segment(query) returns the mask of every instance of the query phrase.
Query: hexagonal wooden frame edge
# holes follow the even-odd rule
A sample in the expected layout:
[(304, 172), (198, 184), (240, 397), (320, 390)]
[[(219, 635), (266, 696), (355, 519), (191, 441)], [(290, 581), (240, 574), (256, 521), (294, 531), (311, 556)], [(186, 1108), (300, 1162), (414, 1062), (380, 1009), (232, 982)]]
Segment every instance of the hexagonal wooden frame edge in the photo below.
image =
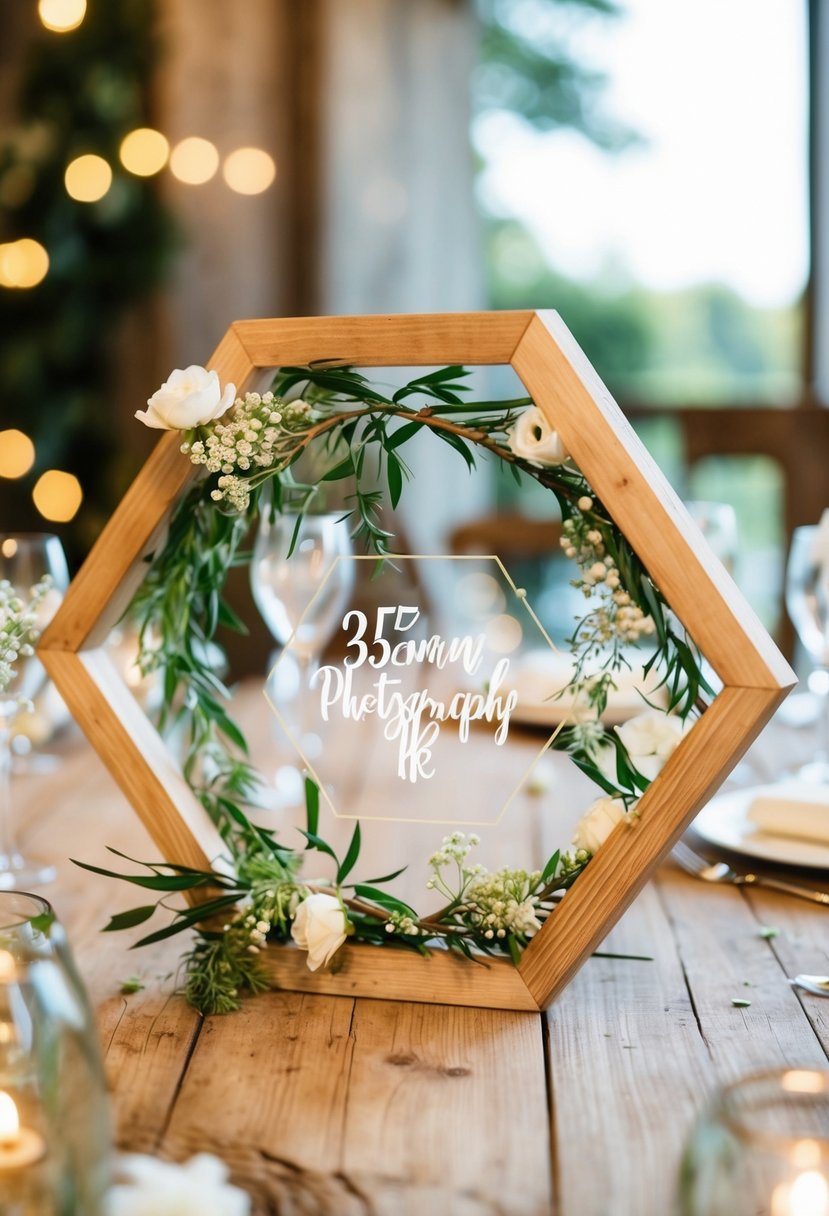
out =
[[(276, 987), (308, 992), (526, 1010), (546, 1008), (609, 931), (667, 852), (763, 727), (796, 678), (702, 537), (556, 312), (516, 312), (253, 320), (234, 323), (207, 364), (243, 393), (259, 370), (323, 359), (365, 367), (452, 364), (511, 364), (574, 458), (723, 682), (723, 690), (685, 739), (640, 802), (640, 819), (633, 828), (620, 824), (524, 952), (519, 967), (499, 958), (479, 967), (436, 948), (428, 960), (413, 953), (348, 943), (338, 955), (336, 971), (309, 972), (302, 951), (275, 945), (266, 954)], [(190, 790), (160, 738), (108, 660), (101, 646), (147, 572), (147, 560), (162, 539), (170, 511), (199, 472), (180, 452), (180, 435), (166, 432), (120, 504), (73, 583), (39, 646), (39, 655), (75, 717), (167, 859), (202, 868), (223, 854), (221, 837)]]

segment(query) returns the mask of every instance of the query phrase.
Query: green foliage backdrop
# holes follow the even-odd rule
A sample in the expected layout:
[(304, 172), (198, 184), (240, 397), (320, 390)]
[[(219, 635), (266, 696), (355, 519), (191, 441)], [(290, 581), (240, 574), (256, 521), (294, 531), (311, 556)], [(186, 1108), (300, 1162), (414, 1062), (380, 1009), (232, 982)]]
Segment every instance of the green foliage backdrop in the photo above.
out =
[[(118, 163), (118, 149), (126, 132), (149, 123), (148, 83), (156, 57), (153, 0), (120, 0), (116, 3), (90, 5), (81, 27), (61, 36), (41, 30), (30, 45), (21, 75), (16, 124), (0, 140), (0, 242), (31, 236), (47, 248), (51, 270), (41, 284), (30, 290), (0, 289), (0, 385), (2, 426), (17, 426), (35, 441), (36, 467), (21, 481), (0, 486), (0, 516), (6, 527), (36, 528), (44, 526), (31, 501), (31, 489), (40, 472), (57, 467), (78, 476), (86, 498), (77, 519), (65, 531), (65, 540), (76, 555), (85, 551), (118, 499), (133, 469), (116, 457), (117, 435), (112, 419), (112, 359), (118, 319), (161, 280), (176, 244), (172, 221), (158, 197), (153, 180), (130, 176)], [(99, 154), (114, 168), (113, 186), (99, 203), (85, 204), (70, 200), (62, 184), (65, 167), (74, 157), (87, 153)]]

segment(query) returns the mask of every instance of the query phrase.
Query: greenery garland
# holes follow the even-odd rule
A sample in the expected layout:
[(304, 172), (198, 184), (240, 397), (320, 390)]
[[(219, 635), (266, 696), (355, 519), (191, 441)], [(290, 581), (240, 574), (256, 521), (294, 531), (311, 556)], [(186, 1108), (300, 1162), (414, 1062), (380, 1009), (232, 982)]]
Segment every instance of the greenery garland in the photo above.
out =
[[(649, 635), (655, 646), (644, 670), (656, 669), (674, 719), (681, 724), (705, 708), (702, 694), (709, 694), (695, 647), (670, 611), (654, 582), (566, 452), (555, 462), (530, 459), (515, 439), (518, 424), (546, 442), (557, 440), (530, 399), (468, 402), (465, 368), (453, 366), (422, 374), (390, 394), (352, 369), (313, 365), (280, 369), (270, 392), (240, 397), (218, 420), (187, 430), (181, 450), (205, 472), (174, 512), (168, 536), (131, 608), (140, 627), (142, 670), (159, 673), (163, 698), (161, 729), (174, 723), (186, 738), (183, 774), (221, 833), (231, 865), (203, 872), (167, 862), (140, 863), (148, 873), (124, 874), (83, 863), (86, 868), (161, 894), (159, 900), (112, 917), (107, 930), (132, 928), (149, 920), (159, 906), (172, 912), (172, 921), (136, 944), (146, 945), (194, 928), (194, 942), (186, 956), (186, 997), (204, 1013), (237, 1009), (241, 994), (269, 986), (259, 951), (267, 941), (295, 940), (309, 951), (309, 967), (327, 963), (348, 935), (365, 942), (412, 948), (426, 954), (437, 941), (469, 958), (504, 952), (517, 963), (523, 948), (591, 858), (590, 846), (553, 854), (541, 870), (488, 872), (468, 861), (478, 837), (453, 832), (430, 859), (430, 886), (447, 900), (441, 910), (425, 917), (385, 889), (402, 871), (358, 882), (351, 880), (362, 842), (359, 822), (342, 858), (319, 833), (319, 789), (306, 778), (306, 850), (292, 850), (254, 821), (260, 777), (249, 762), (246, 740), (226, 709), (230, 694), (212, 669), (208, 651), (219, 627), (243, 632), (244, 626), (221, 597), (228, 571), (250, 558), (241, 546), (259, 511), (262, 486), (270, 482), (272, 510), (280, 512), (288, 499), (299, 512), (291, 550), (322, 483), (351, 478), (354, 487), (346, 513), (354, 523), (352, 535), (381, 561), (391, 552), (392, 536), (381, 524), (380, 476), (395, 507), (411, 474), (400, 451), (421, 430), (452, 447), (471, 470), (478, 455), (490, 456), (519, 481), (529, 476), (554, 493), (562, 516), (564, 553), (576, 563), (587, 610), (570, 640), (576, 671), (569, 691), (579, 691), (592, 711), (558, 733), (554, 742), (615, 801), (614, 818), (636, 819), (636, 802), (650, 781), (618, 735), (599, 723), (628, 646)], [(323, 452), (325, 471), (316, 484), (302, 484), (293, 476), (297, 460), (310, 448)], [(326, 856), (334, 878), (312, 882), (300, 873), (309, 856)], [(172, 893), (193, 892), (202, 901), (184, 909), (169, 908), (166, 899)], [(153, 408), (140, 418), (155, 426), (170, 426)]]

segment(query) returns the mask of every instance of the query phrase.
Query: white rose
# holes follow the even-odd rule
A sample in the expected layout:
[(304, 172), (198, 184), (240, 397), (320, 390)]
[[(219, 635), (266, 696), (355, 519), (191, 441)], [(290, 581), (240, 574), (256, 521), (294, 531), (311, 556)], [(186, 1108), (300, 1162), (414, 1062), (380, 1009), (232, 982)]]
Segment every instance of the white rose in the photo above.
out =
[(109, 1192), (105, 1209), (106, 1216), (190, 1216), (193, 1212), (203, 1216), (250, 1216), (250, 1200), (245, 1192), (228, 1184), (228, 1169), (218, 1158), (207, 1154), (199, 1154), (183, 1165), (168, 1163), (152, 1157), (135, 1154), (117, 1158), (116, 1171), (119, 1181)]
[[(636, 771), (651, 782), (655, 779), (692, 724), (674, 715), (652, 710), (635, 716), (615, 729)], [(609, 780), (616, 781), (616, 748), (606, 744), (593, 755), (597, 766)]]
[(213, 370), (209, 372), (201, 366), (193, 365), (185, 369), (174, 370), (164, 384), (148, 400), (148, 410), (136, 412), (135, 416), (149, 427), (168, 430), (188, 430), (220, 418), (233, 404), (236, 394), (236, 385), (228, 383), (222, 393), (217, 371)]
[(308, 952), (307, 965), (313, 971), (328, 964), (348, 936), (349, 924), (341, 903), (336, 897), (323, 893), (313, 893), (300, 903), (292, 924), (291, 931), (293, 939), (300, 948)]
[(596, 852), (606, 840), (614, 826), (625, 817), (626, 812), (624, 802), (620, 799), (605, 796), (598, 799), (591, 805), (576, 827), (572, 840), (574, 846), (592, 853)]
[(524, 411), (517, 419), (508, 436), (509, 446), (514, 454), (539, 466), (560, 464), (567, 460), (569, 455), (557, 432), (553, 430), (545, 417), (537, 407), (533, 406)]
[(617, 732), (637, 771), (650, 780), (655, 779), (692, 724), (674, 715), (651, 710), (636, 716), (617, 728)]

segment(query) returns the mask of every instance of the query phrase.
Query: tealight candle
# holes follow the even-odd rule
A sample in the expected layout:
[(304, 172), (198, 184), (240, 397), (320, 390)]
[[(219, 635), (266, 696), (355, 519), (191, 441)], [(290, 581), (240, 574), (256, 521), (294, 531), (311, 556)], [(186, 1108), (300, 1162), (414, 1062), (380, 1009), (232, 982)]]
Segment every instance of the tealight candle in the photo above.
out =
[(12, 1096), (4, 1091), (0, 1091), (0, 1173), (20, 1170), (39, 1161), (45, 1155), (45, 1144), (43, 1139), (37, 1132), (20, 1126), (17, 1107)]
[(816, 1170), (806, 1170), (795, 1178), (791, 1184), (782, 1184), (776, 1188), (772, 1196), (772, 1216), (829, 1216), (829, 1184), (823, 1174)]

